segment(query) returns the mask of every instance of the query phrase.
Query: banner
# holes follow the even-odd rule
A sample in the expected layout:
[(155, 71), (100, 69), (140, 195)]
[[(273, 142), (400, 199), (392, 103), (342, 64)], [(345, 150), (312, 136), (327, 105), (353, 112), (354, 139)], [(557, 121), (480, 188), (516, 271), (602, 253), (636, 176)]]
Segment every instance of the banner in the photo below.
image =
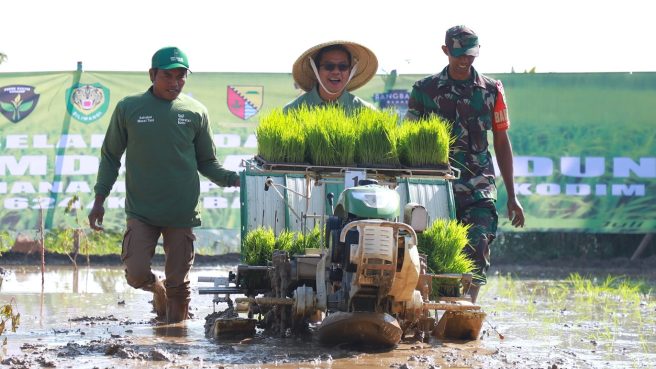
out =
[[(526, 231), (552, 230), (618, 233), (643, 233), (656, 231), (656, 127), (651, 109), (656, 97), (656, 73), (591, 73), (587, 74), (508, 74), (490, 75), (503, 81), (510, 111), (510, 134), (514, 150), (515, 191), (527, 214)], [(37, 228), (42, 216), (46, 228), (86, 226), (86, 218), (93, 201), (93, 192), (103, 138), (116, 103), (123, 97), (146, 90), (151, 84), (145, 72), (69, 72), (0, 74), (0, 230), (18, 231)], [(192, 73), (183, 91), (204, 103), (209, 109), (217, 155), (225, 167), (238, 171), (242, 159), (252, 157), (257, 151), (255, 129), (261, 116), (271, 109), (281, 107), (303, 92), (296, 88), (290, 74), (240, 73)], [(226, 239), (239, 233), (239, 189), (221, 189), (201, 176), (202, 229), (215, 230)], [(405, 112), (410, 88), (421, 75), (399, 75), (391, 87), (381, 75), (353, 93), (369, 101)], [(124, 225), (125, 179), (122, 172), (106, 203), (105, 227), (121, 230)], [(513, 231), (506, 219), (504, 183), (498, 178), (500, 229)]]

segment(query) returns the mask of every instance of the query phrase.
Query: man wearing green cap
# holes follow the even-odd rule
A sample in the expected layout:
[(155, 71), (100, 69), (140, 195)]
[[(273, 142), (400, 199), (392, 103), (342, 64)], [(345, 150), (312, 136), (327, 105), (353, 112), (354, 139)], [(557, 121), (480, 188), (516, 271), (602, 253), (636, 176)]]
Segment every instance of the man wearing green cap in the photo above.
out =
[[(194, 260), (194, 235), (191, 228), (201, 225), (198, 207), (200, 184), (198, 172), (220, 186), (240, 186), (239, 174), (222, 168), (216, 158), (208, 112), (204, 105), (190, 97), (181, 93), (186, 81), (189, 69), (188, 57), (177, 47), (164, 47), (152, 56), (152, 66), (149, 73), (152, 86), (145, 92), (130, 96), (119, 101), (113, 113), (103, 144), (95, 191), (95, 201), (88, 217), (91, 229), (102, 231), (104, 212), (103, 203), (115, 183), (125, 152), (125, 210), (127, 217), (127, 228), (123, 239), (121, 259), (124, 263), (127, 281), (130, 286), (154, 292), (153, 304), (159, 320), (171, 323), (187, 319), (190, 297), (189, 272)], [(159, 237), (162, 236), (165, 255), (165, 281), (159, 280), (151, 270), (151, 262)]]
[(438, 74), (427, 77), (414, 84), (409, 100), (407, 118), (413, 120), (435, 114), (453, 123), (451, 133), (455, 140), (450, 153), (450, 165), (460, 170), (460, 178), (454, 181), (457, 219), (465, 224), (471, 225), (468, 236), (469, 244), (466, 250), (475, 263), (474, 282), (466, 288), (474, 303), (481, 285), (486, 284), (486, 272), (489, 267), (490, 245), (495, 238), (498, 220), (495, 204), (496, 197), (495, 173), (488, 145), (488, 131), (492, 131), (493, 143), (499, 170), (502, 176), (508, 196), (507, 206), (509, 219), (514, 227), (523, 227), (525, 221), (523, 209), (515, 195), (513, 175), (513, 157), (511, 144), (507, 133), (510, 123), (502, 84), (477, 72), (472, 65), (479, 52), (480, 47), (476, 33), (466, 26), (456, 26), (447, 30), (442, 50), (448, 58), (448, 65)]

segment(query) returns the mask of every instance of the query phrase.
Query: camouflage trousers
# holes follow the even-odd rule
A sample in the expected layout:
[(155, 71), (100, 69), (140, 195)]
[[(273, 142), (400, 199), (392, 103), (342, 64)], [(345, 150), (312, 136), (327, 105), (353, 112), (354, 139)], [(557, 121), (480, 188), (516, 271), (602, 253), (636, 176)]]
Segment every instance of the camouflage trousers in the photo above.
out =
[(473, 279), (474, 283), (481, 285), (486, 284), (487, 280), (487, 271), (490, 265), (490, 244), (495, 240), (498, 223), (498, 214), (495, 205), (495, 201), (491, 199), (484, 199), (463, 207), (458, 207), (456, 213), (457, 219), (462, 223), (470, 226), (468, 237), (469, 243), (465, 249), (466, 254), (474, 261), (475, 266)]

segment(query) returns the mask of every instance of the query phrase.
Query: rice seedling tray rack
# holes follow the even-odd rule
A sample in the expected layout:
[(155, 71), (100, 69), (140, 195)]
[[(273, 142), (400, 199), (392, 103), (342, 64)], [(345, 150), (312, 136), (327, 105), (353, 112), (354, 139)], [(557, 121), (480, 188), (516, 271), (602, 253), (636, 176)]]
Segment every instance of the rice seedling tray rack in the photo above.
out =
[(349, 170), (365, 171), (370, 178), (386, 179), (395, 182), (395, 178), (424, 177), (451, 180), (459, 178), (460, 174), (458, 170), (447, 165), (443, 165), (427, 167), (392, 167), (355, 165), (349, 166), (319, 166), (306, 163), (287, 163), (269, 162), (257, 154), (252, 160), (247, 160), (245, 165), (247, 169), (258, 171), (267, 171), (275, 173), (294, 173), (308, 175), (314, 175), (323, 177), (328, 176), (332, 176), (343, 177), (345, 172)]

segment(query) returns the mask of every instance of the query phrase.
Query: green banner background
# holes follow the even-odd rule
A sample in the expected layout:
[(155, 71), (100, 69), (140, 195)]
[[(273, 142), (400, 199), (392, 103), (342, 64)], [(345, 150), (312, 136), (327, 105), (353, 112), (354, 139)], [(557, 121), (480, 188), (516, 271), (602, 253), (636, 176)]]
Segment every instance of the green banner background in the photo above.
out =
[[(527, 213), (526, 231), (562, 230), (608, 233), (643, 233), (656, 231), (656, 139), (653, 107), (656, 100), (656, 73), (591, 73), (587, 74), (501, 74), (491, 76), (503, 80), (507, 96), (512, 124), (510, 132), (515, 154), (516, 191)], [(146, 72), (56, 72), (52, 73), (18, 73), (0, 74), (0, 95), (7, 86), (23, 85), (32, 86), (40, 98), (30, 115), (16, 123), (0, 115), (0, 230), (20, 231), (37, 228), (41, 211), (48, 228), (86, 225), (86, 216), (93, 197), (92, 191), (102, 138), (116, 103), (124, 96), (147, 89), (150, 83)], [(294, 86), (291, 74), (225, 73), (192, 73), (184, 90), (209, 108), (219, 158), (228, 168), (237, 169), (240, 158), (252, 156), (256, 151), (254, 132), (260, 116), (270, 109), (282, 106), (300, 93)], [(228, 238), (234, 236), (239, 227), (239, 192), (221, 189), (204, 182), (201, 196), (203, 229), (219, 230), (218, 234)], [(67, 110), (66, 90), (77, 84), (99, 84), (109, 90), (109, 105), (99, 120), (83, 122), (71, 117)], [(243, 120), (229, 112), (226, 91), (228, 86), (261, 86), (263, 90), (261, 111), (249, 119)], [(106, 226), (119, 231), (123, 226), (122, 192), (115, 190), (106, 203)], [(379, 76), (357, 91), (357, 95), (372, 102), (374, 94), (384, 92), (384, 79)], [(511, 230), (505, 216), (506, 191), (499, 179), (499, 207), (501, 230)], [(419, 75), (400, 75), (393, 89), (409, 90), (413, 82), (423, 77)], [(72, 196), (79, 196), (80, 211), (65, 212)], [(55, 182), (61, 183), (61, 189), (53, 192), (50, 187)], [(57, 145), (63, 136), (67, 145)]]

